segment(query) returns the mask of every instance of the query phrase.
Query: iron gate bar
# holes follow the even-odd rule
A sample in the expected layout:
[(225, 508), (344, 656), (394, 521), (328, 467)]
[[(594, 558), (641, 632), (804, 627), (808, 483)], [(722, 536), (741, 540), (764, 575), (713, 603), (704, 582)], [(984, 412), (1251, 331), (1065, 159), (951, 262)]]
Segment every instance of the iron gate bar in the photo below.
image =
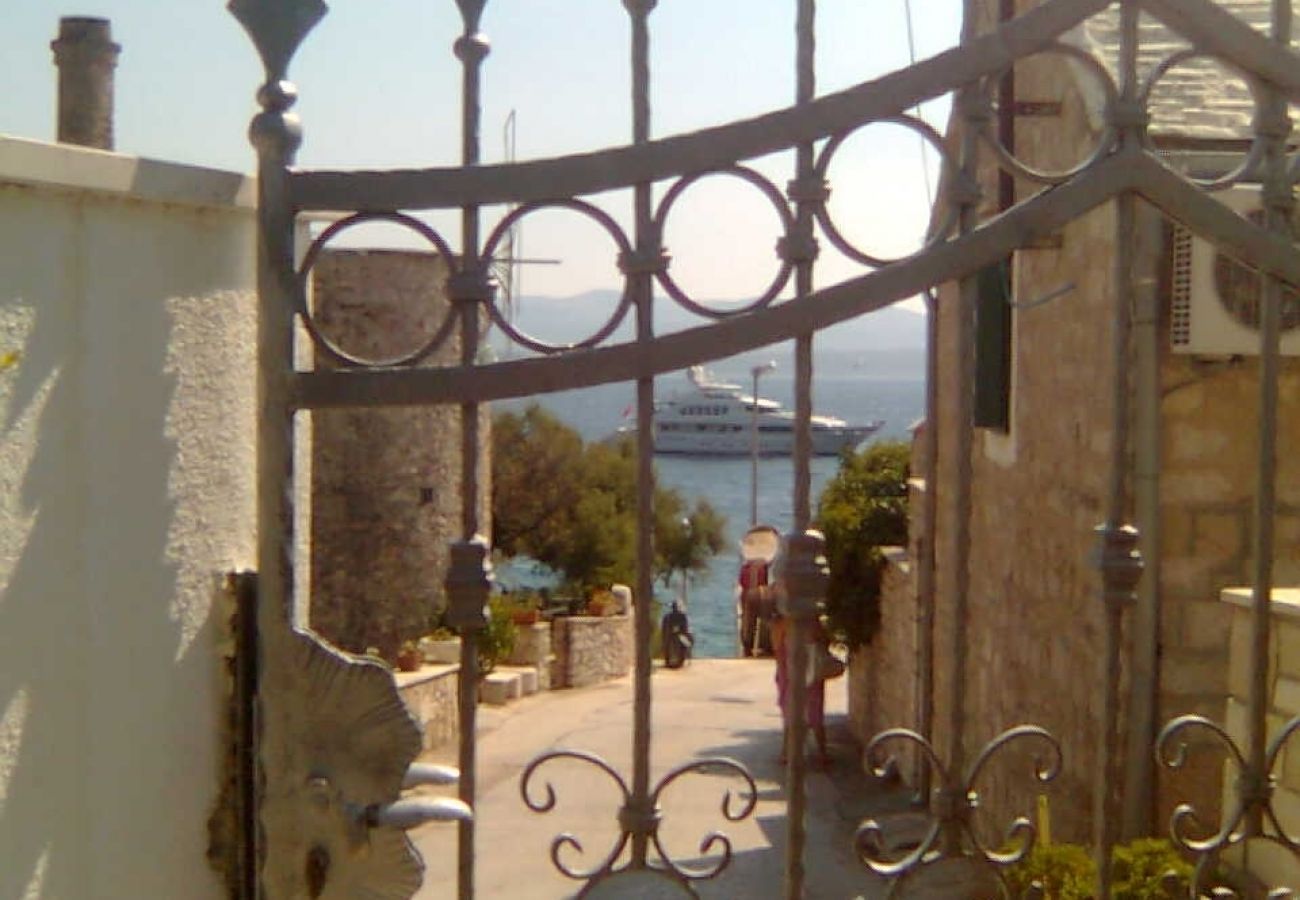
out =
[[(809, 664), (808, 641), (814, 620), (821, 610), (821, 596), (811, 595), (792, 584), (788, 573), (781, 574), (786, 599), (779, 610), (789, 621), (784, 651), (788, 657), (783, 713), (783, 738), (786, 758), (787, 828), (784, 883), (786, 900), (802, 900), (805, 880), (806, 803), (807, 673)], [(807, 306), (807, 298), (814, 292), (813, 273), (818, 249), (813, 231), (816, 206), (823, 204), (828, 193), (815, 167), (813, 142), (805, 140), (796, 144), (795, 174), (787, 192), (796, 209), (794, 223), (781, 248), (785, 263), (794, 265), (796, 304)], [(812, 330), (806, 326), (795, 335), (794, 431), (792, 516), (794, 528), (785, 540), (787, 555), (795, 548), (794, 541), (805, 533), (810, 521), (811, 394), (812, 390)], [(815, 100), (816, 79), (815, 0), (796, 0), (795, 109), (807, 109)], [(786, 566), (805, 564), (809, 561), (786, 559)]]
[[(642, 869), (647, 868), (650, 839), (657, 832), (658, 808), (650, 793), (651, 687), (651, 614), (655, 475), (653, 465), (653, 445), (654, 381), (643, 374), (637, 381), (637, 534), (636, 597), (633, 611), (635, 640), (634, 661), (633, 757), (632, 795), (620, 813), (620, 822), (631, 834), (631, 867)], [(658, 234), (652, 223), (652, 186), (648, 180), (636, 183), (634, 190), (635, 244), (639, 264), (626, 276), (636, 311), (637, 341), (643, 344), (653, 339), (653, 296), (652, 273), (662, 257)], [(645, 145), (651, 137), (651, 109), (649, 55), (649, 18), (657, 0), (623, 0), (630, 25), (631, 96), (633, 145)]]
[[(261, 110), (250, 125), (249, 137), (258, 155), (257, 316), (257, 561), (259, 594), (256, 625), (263, 668), (259, 688), (290, 662), (287, 637), (294, 624), (292, 547), (294, 519), (290, 493), (293, 482), (293, 414), (290, 400), (293, 352), (292, 294), (284, 274), (293, 267), (294, 216), (287, 201), (290, 177), (287, 172), (301, 143), (301, 126), (291, 110), (297, 93), (286, 80), (288, 66), (298, 44), (326, 12), (323, 3), (296, 6), (294, 19), (271, 28), (275, 16), (266, 7), (232, 1), (230, 9), (250, 33), (262, 59), (265, 79), (257, 98)], [(268, 764), (266, 754), (290, 745), (296, 736), (285, 733), (280, 706), (294, 700), (259, 690), (254, 709), (254, 735), (258, 757), (255, 766), (258, 828), (246, 838), (255, 844), (259, 866), (255, 876), (258, 895), (277, 896), (282, 873), (267, 869), (261, 860), (290, 855), (280, 845), (292, 843), (284, 831), (297, 823), (277, 817), (268, 807), (268, 797), (285, 789), (285, 773)]]
[[(1260, 379), (1256, 503), (1254, 529), (1254, 553), (1252, 627), (1252, 669), (1248, 700), (1250, 723), (1247, 772), (1254, 784), (1242, 786), (1245, 793), (1268, 783), (1267, 709), (1269, 705), (1268, 652), (1271, 623), (1270, 608), (1273, 583), (1274, 519), (1276, 500), (1278, 390), (1281, 321), (1280, 316), (1281, 284), (1269, 274), (1264, 277), (1260, 329)], [(1288, 167), (1286, 140), (1292, 127), (1287, 107), (1266, 85), (1255, 127), (1258, 142), (1265, 147), (1263, 197), (1267, 229), (1290, 238), (1294, 201)], [(1272, 2), (1272, 39), (1284, 48), (1290, 44), (1292, 15), (1290, 2)], [(1248, 808), (1245, 824), (1248, 837), (1263, 834), (1265, 803)]]
[[(1129, 513), (1128, 470), (1130, 407), (1131, 322), (1134, 305), (1136, 196), (1127, 190), (1116, 197), (1113, 270), (1111, 431), (1105, 522), (1096, 529), (1098, 541), (1094, 562), (1099, 570), (1099, 597), (1103, 614), (1103, 649), (1099, 661), (1099, 679), (1103, 687), (1099, 754), (1101, 769), (1094, 788), (1094, 836), (1100, 900), (1110, 900), (1112, 851), (1118, 834), (1119, 788), (1121, 784), (1121, 641), (1125, 614), (1132, 606), (1142, 569), (1137, 530), (1125, 523)], [(1139, 10), (1134, 0), (1122, 0), (1120, 11), (1120, 97), (1111, 111), (1111, 126), (1117, 134), (1120, 152), (1141, 153), (1147, 114), (1140, 101), (1137, 67)]]
[[(999, 31), (861, 85), (814, 100), (805, 107), (796, 106), (735, 123), (637, 145), (539, 161), (467, 168), (434, 168), (381, 171), (294, 170), (290, 175), (291, 201), (298, 211), (375, 211), (455, 208), (470, 202), (485, 205), (587, 195), (723, 167), (745, 160), (786, 150), (803, 142), (815, 142), (865, 123), (904, 114), (918, 104), (998, 72), (1017, 59), (1049, 46), (1063, 33), (1110, 5), (1110, 0), (1049, 0)], [(1290, 96), (1300, 100), (1300, 72), (1293, 72), (1279, 82)]]
[[(449, 602), (458, 604), (456, 618), (461, 638), (460, 671), (458, 676), (460, 799), (473, 809), (477, 790), (477, 709), (480, 674), (478, 636), (488, 624), (481, 585), (475, 584), (461, 597), (451, 596)], [(495, 289), (488, 265), (480, 258), (480, 211), (474, 201), (466, 201), (461, 210), (461, 256), (459, 267), (446, 281), (453, 314), (460, 315), (461, 366), (472, 371), (479, 353), (479, 304), (490, 303)], [(462, 67), (461, 117), (462, 167), (471, 168), (480, 163), (481, 99), (482, 66), (491, 48), (479, 29), (486, 0), (457, 0), (464, 28), (452, 48)], [(462, 396), (460, 406), (461, 452), (461, 544), (452, 549), (472, 548), (485, 554), (489, 551), (488, 540), (480, 536), (480, 417), (477, 399)], [(459, 900), (474, 900), (476, 822), (471, 818), (458, 822), (457, 863), (457, 888)], [(448, 572), (448, 582), (466, 586), (477, 578), (468, 570), (487, 566), (487, 559), (463, 550), (457, 557), (465, 563), (466, 572)]]

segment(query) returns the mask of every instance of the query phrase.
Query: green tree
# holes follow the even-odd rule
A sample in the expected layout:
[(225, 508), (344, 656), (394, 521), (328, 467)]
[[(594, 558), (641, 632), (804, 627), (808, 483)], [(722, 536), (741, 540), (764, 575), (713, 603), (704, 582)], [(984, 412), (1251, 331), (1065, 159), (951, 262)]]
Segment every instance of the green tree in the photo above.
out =
[(666, 586), (670, 585), (675, 574), (682, 573), (688, 577), (705, 569), (710, 559), (721, 551), (725, 544), (726, 519), (703, 498), (698, 498), (690, 512), (684, 515), (685, 506), (676, 491), (662, 491), (660, 499), (656, 506), (656, 573)]
[[(586, 445), (574, 430), (534, 404), (520, 413), (500, 413), (493, 419), (492, 502), (494, 546), (507, 555), (527, 554), (563, 574), (570, 587), (581, 591), (615, 582), (633, 583), (635, 573), (637, 500), (635, 447), (630, 441)], [(724, 546), (725, 520), (705, 501), (697, 501), (690, 512), (678, 492), (657, 487), (654, 493), (656, 556), (653, 565), (658, 578), (675, 571), (697, 571)]]
[(901, 442), (879, 442), (856, 453), (847, 450), (841, 458), (839, 471), (823, 490), (818, 507), (818, 523), (826, 539), (826, 553), (831, 572), (826, 601), (830, 627), (834, 637), (854, 649), (870, 640), (879, 624), (881, 584), (885, 561), (880, 547), (905, 544), (907, 537), (907, 490), (909, 447)]

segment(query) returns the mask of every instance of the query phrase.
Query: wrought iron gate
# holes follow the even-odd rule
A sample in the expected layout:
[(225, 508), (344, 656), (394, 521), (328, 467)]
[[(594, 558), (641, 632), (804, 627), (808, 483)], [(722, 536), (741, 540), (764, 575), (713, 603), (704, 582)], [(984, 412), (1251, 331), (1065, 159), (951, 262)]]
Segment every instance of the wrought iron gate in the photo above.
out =
[[(1290, 50), (1291, 7), (1273, 0), (1271, 34), (1263, 35), (1207, 0), (1050, 0), (992, 27), (977, 28), (987, 3), (966, 0), (961, 42), (955, 49), (868, 83), (819, 98), (815, 89), (814, 0), (792, 0), (797, 40), (795, 104), (785, 110), (688, 135), (652, 141), (649, 66), (652, 0), (624, 0), (631, 28), (632, 144), (592, 155), (495, 166), (479, 165), (480, 76), (489, 50), (479, 26), (488, 0), (456, 0), (465, 26), (453, 48), (463, 67), (461, 165), (454, 168), (380, 172), (299, 171), (292, 166), (300, 136), (287, 69), (299, 44), (327, 10), (322, 0), (231, 0), (230, 7), (256, 43), (266, 70), (250, 135), (259, 156), (260, 233), (259, 560), (260, 576), (259, 799), (260, 896), (407, 896), (419, 886), (419, 864), (396, 828), (436, 815), (460, 818), (460, 895), (473, 897), (476, 644), (463, 641), (460, 774), (462, 806), (394, 802), (404, 780), (441, 774), (407, 770), (418, 748), (384, 671), (328, 649), (302, 628), (292, 609), (294, 413), (328, 408), (457, 403), (463, 427), (462, 540), (454, 545), (448, 587), (453, 623), (469, 636), (482, 628), (490, 575), (486, 540), (480, 535), (479, 406), (492, 400), (616, 381), (636, 381), (639, 467), (638, 597), (651, 596), (651, 419), (656, 375), (793, 337), (796, 347), (795, 491), (782, 603), (793, 622), (792, 679), (801, 684), (808, 662), (803, 636), (818, 612), (826, 578), (821, 539), (810, 527), (809, 472), (813, 334), (822, 328), (950, 282), (960, 282), (956, 364), (972, 386), (975, 272), (1108, 201), (1116, 210), (1110, 492), (1095, 551), (1106, 642), (1098, 673), (1104, 705), (1096, 812), (1101, 897), (1110, 897), (1108, 856), (1116, 838), (1121, 654), (1120, 636), (1142, 569), (1137, 532), (1127, 523), (1134, 207), (1142, 199), (1264, 272), (1249, 747), (1230, 749), (1240, 770), (1236, 804), (1217, 835), (1194, 841), (1182, 810), (1172, 823), (1176, 839), (1202, 860), (1197, 882), (1226, 846), (1262, 836), (1296, 852), (1271, 805), (1272, 768), (1295, 720), (1266, 742), (1268, 607), (1272, 581), (1281, 282), (1300, 284), (1300, 259), (1287, 232), (1297, 167), (1290, 151), (1288, 104), (1300, 101), (1300, 58)], [(295, 221), (311, 211), (345, 211), (350, 217), (330, 232), (379, 217), (408, 227), (427, 239), (453, 272), (446, 286), (454, 307), (428, 344), (398, 360), (364, 360), (332, 345), (315, 327), (304, 289), (311, 267), (294, 261)], [(496, 303), (488, 266), (513, 221), (549, 206), (592, 217), (613, 239), (624, 280), (623, 298), (605, 327), (576, 345), (552, 346), (517, 331)], [(944, 161), (942, 208), (948, 211), (917, 254), (896, 261), (877, 258), (846, 240), (828, 212), (828, 169), (847, 134), (886, 120), (916, 131)], [(742, 309), (722, 314), (691, 297), (675, 282), (662, 234), (673, 203), (695, 180), (716, 172), (753, 184), (777, 208), (783, 227), (777, 276), (766, 291)], [(975, 776), (1009, 742), (1041, 741), (1049, 751), (1038, 777), (1051, 778), (1060, 748), (1044, 729), (1021, 725), (977, 752), (964, 744), (966, 645), (957, 626), (948, 652), (955, 662), (946, 747), (932, 747), (924, 715), (919, 731), (893, 730), (872, 742), (913, 741), (933, 764), (932, 828), (920, 847), (902, 859), (882, 860), (872, 848), (873, 824), (861, 834), (865, 861), (904, 894), (917, 874), (959, 860), (973, 861), (995, 875), (1028, 851), (1035, 833), (1028, 821), (1015, 824), (1016, 849), (1005, 853), (981, 845), (970, 829)], [(1151, 85), (1191, 53), (1210, 55), (1249, 75), (1256, 102), (1254, 141), (1238, 169), (1213, 183), (1190, 182), (1161, 163), (1146, 136)], [(992, 94), (1002, 73), (1018, 59), (1046, 51), (1061, 53), (1093, 69), (1105, 86), (1104, 133), (1095, 154), (1070, 172), (1032, 172), (991, 131)], [(695, 877), (667, 858), (657, 844), (658, 788), (650, 785), (650, 606), (636, 604), (634, 764), (626, 784), (621, 841), (608, 858), (581, 877), (592, 895), (647, 878), (687, 895)], [(953, 616), (964, 622), (970, 555), (972, 390), (959, 397)], [(995, 217), (981, 221), (978, 159), (990, 148), (997, 166), (1048, 187)], [(1063, 39), (1070, 28), (1118, 6), (1121, 36), (1118, 76)], [(789, 753), (789, 810), (785, 897), (802, 896), (804, 756)], [(1137, 66), (1139, 14), (1157, 18), (1193, 45), (1144, 76)], [(1268, 222), (1259, 227), (1224, 208), (1209, 192), (1246, 179), (1263, 182)], [(819, 235), (869, 271), (841, 284), (814, 290)], [(702, 327), (665, 336), (655, 333), (654, 287), (707, 321)], [(923, 101), (954, 95), (956, 148), (909, 112)], [(476, 362), (488, 322), (539, 356), (490, 364)], [(632, 191), (635, 213), (631, 234), (583, 197), (615, 189)], [(793, 149), (796, 163), (785, 191), (745, 164), (748, 159)], [(1158, 742), (1170, 758), (1185, 733), (1198, 728), (1232, 741), (1211, 721), (1186, 716), (1167, 724)], [(459, 247), (410, 214), (435, 208), (461, 211)], [(295, 365), (296, 328), (340, 367), (318, 371)], [(454, 333), (461, 339), (459, 367), (426, 367), (423, 360)], [(479, 210), (495, 203), (518, 207), (485, 238)], [(803, 693), (793, 691), (791, 742), (803, 747)], [(630, 316), (636, 339), (609, 346), (610, 336)], [(727, 811), (738, 818), (752, 809), (753, 783), (738, 766), (752, 799)]]

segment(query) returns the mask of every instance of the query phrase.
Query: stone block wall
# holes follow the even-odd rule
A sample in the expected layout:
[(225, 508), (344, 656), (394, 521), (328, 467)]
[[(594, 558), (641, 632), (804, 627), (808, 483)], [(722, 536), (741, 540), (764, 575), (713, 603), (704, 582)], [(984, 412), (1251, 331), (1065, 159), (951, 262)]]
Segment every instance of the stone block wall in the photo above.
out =
[(535, 667), (538, 673), (538, 689), (543, 691), (552, 688), (551, 673), (556, 656), (552, 651), (552, 624), (545, 622), (538, 622), (533, 625), (518, 625), (514, 649), (506, 661), (508, 665)]
[[(1269, 659), (1267, 740), (1272, 741), (1285, 724), (1300, 714), (1300, 589), (1284, 589), (1273, 592)], [(1220, 597), (1230, 636), (1230, 659), (1226, 707), (1221, 714), (1228, 733), (1243, 752), (1248, 752), (1248, 699), (1252, 657), (1251, 592), (1248, 588), (1226, 589)], [(1270, 887), (1300, 885), (1300, 865), (1288, 850), (1262, 842), (1253, 842), (1228, 855), (1231, 862), (1246, 869)], [(1293, 737), (1281, 754), (1272, 774), (1276, 779), (1272, 804), (1283, 826), (1291, 829), (1300, 818), (1300, 746)], [(1210, 757), (1210, 763), (1222, 769), (1223, 808), (1232, 809), (1236, 798), (1235, 781), (1238, 773), (1234, 765), (1221, 766), (1221, 758), (1211, 754), (1201, 754)]]
[[(1224, 696), (1229, 692), (1229, 633), (1236, 626), (1233, 609), (1218, 600), (1224, 588), (1251, 583), (1252, 574), (1252, 515), (1256, 488), (1258, 360), (1254, 358), (1212, 362), (1170, 353), (1162, 362), (1161, 561), (1160, 571), (1162, 642), (1159, 721), (1194, 712), (1222, 721)], [(1274, 553), (1276, 586), (1300, 586), (1300, 459), (1284, 450), (1300, 441), (1300, 373), (1294, 360), (1284, 360), (1279, 387), (1281, 409)], [(1162, 773), (1157, 820), (1166, 824), (1178, 802), (1203, 800), (1202, 796), (1188, 797), (1189, 783), (1215, 784), (1214, 771), (1190, 771), (1184, 774)]]
[[(880, 732), (893, 727), (917, 728), (916, 716), (918, 649), (916, 590), (911, 560), (904, 548), (886, 548), (887, 565), (882, 584), (880, 629), (868, 645), (858, 648), (851, 654), (848, 671), (850, 726), (855, 737), (864, 745)], [(911, 748), (899, 746), (890, 749), (897, 757), (900, 774), (907, 783), (916, 784), (916, 760)]]
[[(449, 543), (460, 536), (461, 429), (457, 407), (321, 410), (312, 415), (311, 625), (318, 633), (347, 650), (360, 651), (373, 646), (389, 659), (403, 641), (428, 633), (441, 606)], [(439, 328), (450, 308), (443, 289), (447, 266), (438, 256), (406, 251), (342, 250), (323, 253), (315, 268), (313, 306), (320, 331), (348, 353), (370, 359), (388, 358), (414, 350)], [(488, 534), (489, 463), (487, 451), (490, 422), (484, 407), (482, 427), (480, 530)], [(448, 364), (459, 360), (459, 342), (454, 334), (432, 357), (429, 364)], [(319, 353), (315, 365), (324, 368), (332, 363)]]
[[(1095, 526), (1103, 520), (1111, 433), (1111, 339), (1114, 305), (1112, 265), (1114, 207), (1107, 203), (1063, 227), (1055, 237), (1017, 251), (1011, 259), (1013, 300), (1027, 303), (1069, 285), (1068, 291), (1049, 303), (1013, 312), (1009, 429), (977, 429), (972, 450), (971, 547), (969, 570), (959, 573), (955, 541), (959, 513), (953, 489), (959, 475), (957, 400), (970, 387), (956, 367), (959, 298), (956, 284), (945, 285), (940, 294), (939, 331), (938, 471), (934, 488), (938, 497), (934, 679), (934, 743), (947, 756), (954, 678), (961, 677), (965, 708), (963, 744), (968, 761), (997, 734), (1024, 722), (1044, 726), (1066, 746), (1066, 763), (1058, 779), (1045, 790), (1033, 778), (1034, 747), (1005, 749), (981, 778), (981, 824), (1003, 823), (1033, 811), (1037, 793), (1048, 794), (1054, 838), (1087, 842), (1092, 834), (1092, 794), (1100, 762), (1102, 605), (1097, 596), (1097, 574), (1088, 562)], [(1032, 165), (1056, 170), (1074, 164), (1097, 139), (1072, 69), (1047, 55), (1016, 65), (1017, 98), (1062, 103), (1060, 116), (1017, 118), (1016, 147)], [(1159, 221), (1148, 211), (1140, 221), (1138, 254), (1148, 278), (1158, 256)], [(997, 215), (997, 171), (986, 152), (981, 156), (982, 219)], [(968, 615), (957, 623), (953, 599), (961, 586), (967, 589)], [(952, 663), (958, 641), (969, 651), (965, 671), (957, 676)], [(1015, 198), (1024, 199), (1042, 188), (1020, 181)]]
[(422, 667), (418, 672), (407, 673), (395, 672), (394, 677), (399, 694), (411, 715), (419, 725), (425, 750), (455, 744), (459, 737), (458, 693), (459, 689), (459, 665), (435, 665)]
[[(1069, 288), (1053, 301), (1014, 312), (1010, 429), (977, 431), (973, 451), (972, 543), (969, 575), (956, 574), (954, 486), (958, 475), (956, 400), (967, 387), (956, 369), (957, 287), (947, 284), (941, 292), (939, 322), (939, 436), (935, 720), (936, 747), (946, 747), (954, 675), (951, 648), (961, 639), (971, 652), (964, 680), (967, 755), (1006, 728), (1028, 722), (1044, 726), (1065, 744), (1066, 766), (1048, 793), (1057, 838), (1084, 842), (1092, 837), (1092, 797), (1100, 765), (1103, 605), (1098, 597), (1099, 575), (1088, 559), (1094, 547), (1093, 529), (1104, 519), (1112, 428), (1111, 388), (1114, 372), (1110, 349), (1115, 313), (1113, 204), (1105, 204), (1062, 228), (1056, 239), (1020, 249), (1012, 259), (1014, 300), (1023, 303)], [(1249, 581), (1251, 516), (1256, 477), (1257, 359), (1205, 360), (1171, 353), (1168, 348), (1167, 226), (1156, 211), (1140, 202), (1136, 251), (1139, 282), (1154, 286), (1159, 299), (1161, 445), (1158, 522), (1136, 523), (1150, 535), (1160, 531), (1159, 547), (1149, 538), (1140, 546), (1160, 594), (1157, 724), (1190, 711), (1221, 719), (1227, 686), (1229, 613), (1217, 600), (1221, 588)], [(1016, 149), (1029, 164), (1055, 169), (1071, 166), (1097, 139), (1075, 71), (1049, 57), (1034, 57), (1015, 66), (1019, 98), (1062, 103), (1061, 115), (1017, 118)], [(1300, 441), (1300, 365), (1283, 360), (1276, 553), (1278, 585), (1300, 583), (1300, 459), (1284, 450)], [(1032, 781), (1031, 757), (1012, 752), (983, 779), (981, 803), (991, 822), (1030, 811), (1038, 788)], [(1215, 822), (1219, 803), (1217, 771), (1178, 776), (1159, 772), (1151, 829), (1163, 833), (1174, 804), (1188, 800)], [(997, 170), (982, 155), (983, 218), (996, 214)], [(960, 579), (969, 589), (969, 614), (956, 624), (952, 600)], [(1041, 188), (1017, 183), (1018, 200)], [(1126, 661), (1132, 649), (1132, 630), (1124, 636)], [(1121, 671), (1126, 698), (1132, 672)]]
[(633, 637), (632, 616), (622, 615), (599, 617), (574, 616), (556, 618), (552, 624), (552, 641), (554, 660), (551, 676), (551, 688), (583, 687), (626, 675), (632, 664)]

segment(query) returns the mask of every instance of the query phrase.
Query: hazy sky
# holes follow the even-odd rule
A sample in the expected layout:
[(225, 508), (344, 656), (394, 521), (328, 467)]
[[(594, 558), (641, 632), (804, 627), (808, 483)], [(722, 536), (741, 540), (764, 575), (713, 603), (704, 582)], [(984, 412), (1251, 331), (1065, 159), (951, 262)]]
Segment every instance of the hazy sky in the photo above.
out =
[[(0, 79), (8, 87), (0, 111), (0, 133), (47, 139), (53, 135), (55, 80), (49, 47), (60, 14), (108, 16), (123, 50), (117, 75), (117, 146), (121, 152), (247, 171), (254, 165), (245, 134), (261, 69), (248, 41), (220, 0), (58, 0), (10, 0), (0, 38)], [(450, 48), (461, 27), (454, 0), (332, 0), (330, 13), (306, 42), (290, 72), (300, 91), (305, 142), (298, 161), (305, 166), (358, 167), (446, 165), (458, 163), (459, 70)], [(628, 22), (621, 0), (489, 0), (483, 26), (494, 48), (485, 65), (484, 156), (488, 162), (503, 159), (502, 125), (512, 108), (518, 117), (517, 156), (524, 160), (624, 144), (630, 134)], [(685, 132), (786, 106), (793, 100), (794, 0), (662, 0), (650, 18), (655, 136)], [(669, 221), (666, 237), (678, 281), (700, 297), (735, 298), (760, 290), (774, 270), (777, 219), (759, 195), (731, 179), (713, 178), (687, 193)], [(878, 125), (851, 140), (831, 173), (832, 207), (842, 229), (868, 249), (887, 254), (910, 250), (926, 224), (927, 202), (919, 142), (910, 132)], [(818, 5), (818, 92), (832, 92), (908, 64), (905, 0), (823, 0)], [(612, 248), (597, 229), (566, 214), (542, 213), (525, 221), (523, 239), (526, 255), (558, 259), (562, 264), (527, 268), (525, 293), (566, 295), (617, 283)], [(958, 0), (912, 0), (917, 55), (922, 58), (952, 45), (958, 28)], [(827, 251), (818, 281), (832, 283), (860, 270)], [(782, 189), (791, 174), (792, 159), (783, 155), (756, 164)], [(623, 195), (600, 198), (600, 204), (625, 221), (630, 199)], [(942, 130), (948, 106), (936, 102), (924, 112)], [(452, 220), (436, 219), (454, 247), (459, 236)]]

